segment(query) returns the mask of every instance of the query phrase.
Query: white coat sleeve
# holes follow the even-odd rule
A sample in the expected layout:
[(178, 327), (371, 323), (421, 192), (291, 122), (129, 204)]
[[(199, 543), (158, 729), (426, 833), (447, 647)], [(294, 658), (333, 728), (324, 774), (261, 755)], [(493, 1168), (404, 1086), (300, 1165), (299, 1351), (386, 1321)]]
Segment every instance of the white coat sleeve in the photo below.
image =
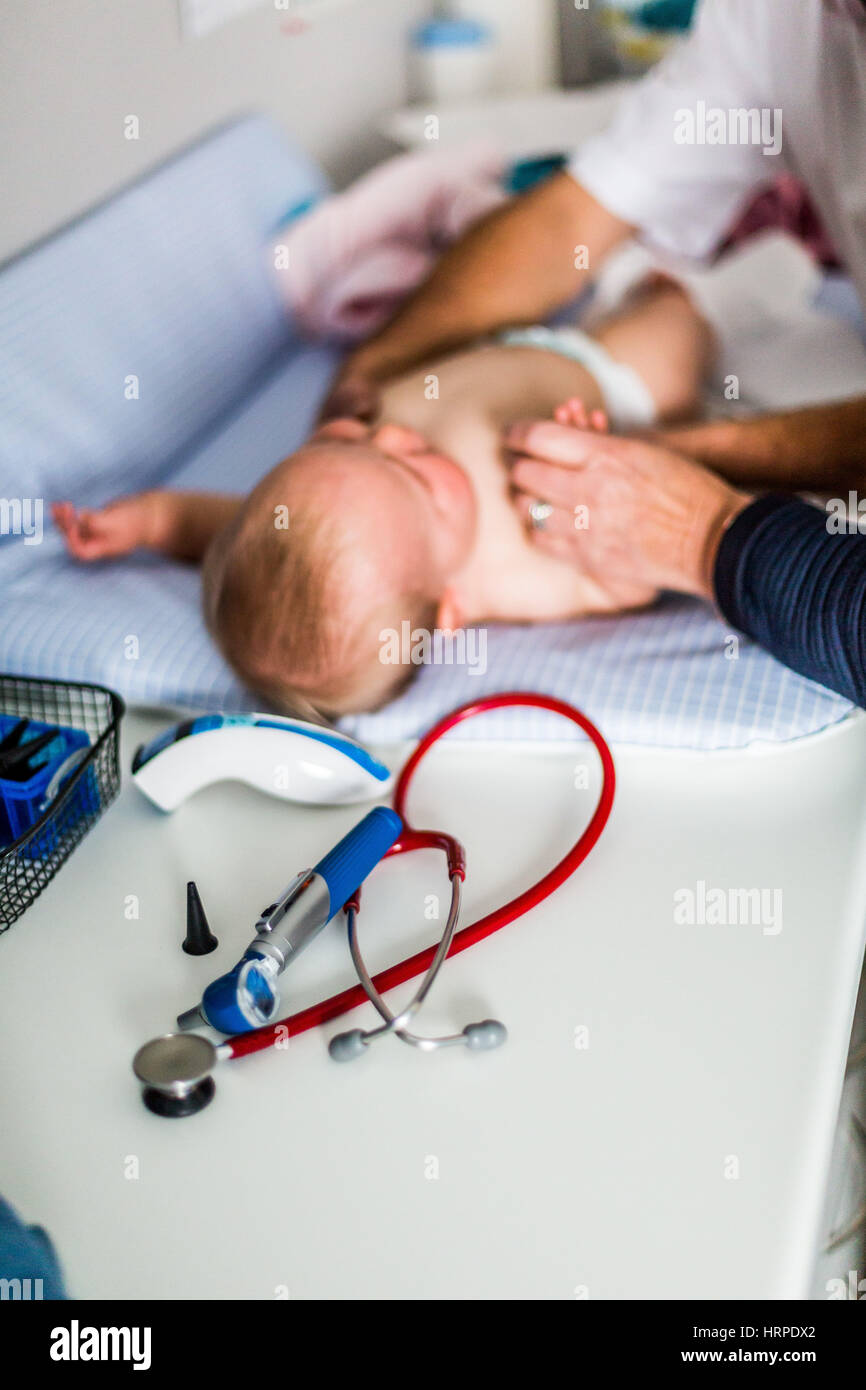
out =
[[(570, 172), (602, 205), (637, 228), (642, 239), (660, 250), (703, 259), (718, 245), (754, 190), (773, 181), (783, 168), (783, 122), (772, 101), (771, 29), (756, 0), (703, 0), (692, 34), (627, 94), (610, 127), (584, 144), (569, 164)], [(765, 143), (689, 143), (689, 136), (709, 135), (710, 112), (765, 111), (765, 130), (773, 129), (776, 154), (764, 153)]]

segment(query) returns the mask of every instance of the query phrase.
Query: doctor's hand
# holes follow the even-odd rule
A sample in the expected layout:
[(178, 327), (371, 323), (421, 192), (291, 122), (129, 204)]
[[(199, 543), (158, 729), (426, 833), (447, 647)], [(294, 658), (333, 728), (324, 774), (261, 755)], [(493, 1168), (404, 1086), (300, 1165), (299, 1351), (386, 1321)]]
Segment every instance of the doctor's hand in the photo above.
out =
[(319, 414), (320, 425), (336, 418), (353, 418), (368, 422), (372, 421), (379, 413), (382, 378), (368, 361), (365, 355), (366, 345), (361, 345), (345, 359), (331, 384)]
[(516, 422), (506, 433), (505, 442), (511, 453), (511, 476), (515, 504), (536, 545), (571, 562), (595, 581), (673, 590), (712, 599), (715, 560), (722, 535), (733, 519), (752, 499), (706, 469), (668, 449), (636, 439), (615, 437), (599, 432), (605, 422), (601, 417), (588, 420), (593, 429), (542, 420)]
[(351, 418), (368, 422), (374, 419), (379, 409), (380, 389), (376, 381), (350, 369), (340, 373), (333, 383), (319, 413), (319, 424), (338, 418)]

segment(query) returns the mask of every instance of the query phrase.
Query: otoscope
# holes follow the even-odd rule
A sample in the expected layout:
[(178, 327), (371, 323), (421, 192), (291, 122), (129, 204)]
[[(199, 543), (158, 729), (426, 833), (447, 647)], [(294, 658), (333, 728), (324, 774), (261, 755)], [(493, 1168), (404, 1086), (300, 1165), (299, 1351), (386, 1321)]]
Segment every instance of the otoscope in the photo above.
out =
[(388, 807), (375, 807), (312, 868), (300, 871), (276, 900), (263, 909), (255, 926), (256, 935), (236, 966), (205, 988), (201, 1004), (179, 1016), (177, 1025), (183, 1032), (207, 1024), (226, 1035), (247, 1032), (271, 1021), (280, 1005), (275, 979), (332, 919), (397, 839), (403, 828), (401, 817)]
[(313, 867), (297, 874), (283, 893), (260, 913), (254, 939), (236, 966), (205, 989), (201, 1004), (178, 1017), (179, 1032), (154, 1039), (138, 1050), (132, 1066), (143, 1087), (143, 1101), (152, 1112), (169, 1118), (195, 1114), (210, 1102), (216, 1090), (211, 1072), (226, 1050), (204, 1037), (185, 1031), (206, 1024), (227, 1035), (248, 1032), (272, 1020), (280, 1004), (275, 979), (340, 910), (404, 830), (402, 818), (388, 807), (375, 807)]

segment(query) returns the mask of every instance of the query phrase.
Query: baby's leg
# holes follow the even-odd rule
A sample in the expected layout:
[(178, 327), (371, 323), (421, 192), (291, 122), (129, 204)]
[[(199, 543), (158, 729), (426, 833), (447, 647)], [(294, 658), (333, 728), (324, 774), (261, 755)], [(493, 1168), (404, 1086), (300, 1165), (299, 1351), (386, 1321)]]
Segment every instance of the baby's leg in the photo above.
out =
[(715, 348), (712, 330), (695, 308), (685, 291), (671, 281), (658, 277), (635, 290), (623, 308), (588, 331), (589, 335), (602, 345), (614, 360), (632, 368), (644, 382), (655, 403), (659, 419), (667, 421), (692, 417), (698, 412), (702, 387), (710, 371)]

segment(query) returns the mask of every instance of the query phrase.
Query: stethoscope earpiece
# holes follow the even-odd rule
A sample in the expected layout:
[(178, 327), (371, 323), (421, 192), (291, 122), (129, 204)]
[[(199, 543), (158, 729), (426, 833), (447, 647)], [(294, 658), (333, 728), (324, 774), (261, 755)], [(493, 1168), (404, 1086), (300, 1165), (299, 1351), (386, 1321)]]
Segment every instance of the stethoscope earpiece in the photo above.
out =
[(450, 1035), (437, 1038), (420, 1037), (399, 1026), (406, 1013), (399, 1016), (391, 1015), (383, 1028), (365, 1032), (360, 1029), (354, 1029), (335, 1035), (328, 1044), (329, 1056), (335, 1061), (343, 1063), (353, 1060), (365, 1052), (375, 1038), (392, 1033), (403, 1041), (415, 1046), (424, 1051), (435, 1051), (442, 1047), (462, 1044), (472, 1051), (490, 1051), (504, 1044), (508, 1036), (506, 1026), (500, 1020), (488, 1019), (466, 1025), (460, 1034)]
[(354, 1029), (336, 1035), (329, 1041), (328, 1048), (329, 1054), (334, 1061), (341, 1062), (347, 1062), (353, 1060), (362, 1054), (367, 1048), (366, 1034), (361, 1029)]
[(488, 1019), (468, 1025), (463, 1029), (463, 1035), (467, 1047), (473, 1050), (492, 1050), (504, 1044), (508, 1036), (506, 1027), (501, 1021), (493, 1019)]

